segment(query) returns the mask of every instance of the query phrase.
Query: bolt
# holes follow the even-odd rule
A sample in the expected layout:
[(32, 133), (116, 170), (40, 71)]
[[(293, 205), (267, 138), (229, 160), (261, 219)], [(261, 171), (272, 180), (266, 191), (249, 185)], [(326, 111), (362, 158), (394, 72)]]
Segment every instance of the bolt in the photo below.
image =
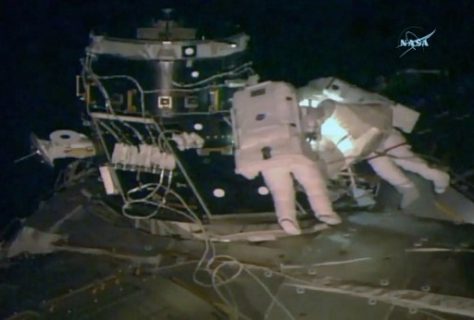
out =
[(309, 275), (316, 275), (317, 273), (317, 269), (313, 267), (311, 268), (309, 268), (307, 272), (308, 272)]
[(412, 244), (414, 245), (412, 246), (417, 247), (421, 247), (423, 244), (420, 242), (416, 242)]
[(381, 279), (379, 282), (381, 286), (388, 286), (390, 283), (388, 279)]

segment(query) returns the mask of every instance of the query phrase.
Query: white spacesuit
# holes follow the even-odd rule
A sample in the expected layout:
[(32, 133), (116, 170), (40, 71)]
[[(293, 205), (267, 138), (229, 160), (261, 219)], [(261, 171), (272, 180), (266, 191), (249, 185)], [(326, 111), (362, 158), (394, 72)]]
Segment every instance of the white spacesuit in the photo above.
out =
[(315, 162), (309, 145), (305, 142), (301, 124), (300, 108), (298, 107), (295, 89), (291, 85), (281, 82), (265, 82), (244, 89), (235, 93), (233, 99), (233, 124), (234, 128), (236, 172), (243, 175), (248, 179), (252, 179), (261, 173), (272, 195), (278, 220), (282, 228), (289, 234), (301, 234), (296, 217), (295, 194), (293, 177), (303, 186), (312, 209), (318, 219), (328, 224), (337, 224), (342, 221), (337, 214), (333, 211), (326, 187), (324, 178)]
[[(403, 209), (418, 198), (419, 194), (414, 184), (404, 173), (400, 168), (416, 173), (433, 182), (436, 194), (444, 192), (449, 185), (449, 175), (442, 171), (432, 168), (423, 160), (411, 151), (411, 147), (406, 141), (401, 132), (393, 127), (397, 127), (406, 132), (411, 132), (418, 118), (417, 113), (401, 105), (397, 104), (378, 94), (370, 93), (336, 78), (321, 78), (310, 82), (307, 86), (299, 89), (299, 100), (304, 109), (306, 131), (320, 130), (321, 144), (320, 152), (327, 165), (327, 173), (329, 177), (335, 174), (344, 167), (365, 158), (377, 174), (396, 188), (403, 195), (400, 205)], [(323, 100), (329, 98), (334, 100)]]
[(406, 141), (402, 134), (398, 130), (393, 129), (389, 136), (380, 144), (376, 151), (369, 156), (368, 162), (377, 174), (396, 188), (402, 196), (400, 207), (405, 208), (419, 197), (419, 193), (413, 182), (406, 176), (400, 168), (418, 174), (428, 180), (432, 181), (436, 193), (444, 193), (449, 185), (450, 179), (448, 174), (440, 170), (430, 167), (426, 162), (411, 151), (411, 147)]

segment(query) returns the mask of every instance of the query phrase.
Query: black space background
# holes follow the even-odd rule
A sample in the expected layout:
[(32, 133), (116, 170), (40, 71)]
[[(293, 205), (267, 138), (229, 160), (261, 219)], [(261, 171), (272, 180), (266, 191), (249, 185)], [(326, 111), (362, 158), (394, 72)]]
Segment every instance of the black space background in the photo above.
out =
[[(32, 212), (40, 199), (48, 193), (55, 172), (36, 161), (27, 161), (13, 166), (13, 160), (29, 152), (29, 133), (33, 131), (45, 139), (52, 130), (67, 128), (80, 129), (80, 109), (75, 98), (75, 76), (79, 70), (79, 60), (88, 42), (88, 34), (92, 30), (118, 36), (132, 36), (136, 27), (149, 25), (153, 18), (160, 17), (162, 7), (173, 7), (187, 25), (199, 27), (203, 33), (212, 36), (228, 35), (237, 30), (244, 31), (252, 37), (252, 52), (256, 71), (265, 79), (288, 81), (298, 86), (313, 78), (330, 75), (334, 75), (364, 87), (373, 87), (375, 78), (380, 75), (389, 76), (403, 68), (448, 69), (453, 82), (465, 85), (459, 103), (470, 112), (474, 107), (472, 102), (473, 78), (473, 47), (474, 1), (358, 1), (352, 0), (320, 1), (312, 0), (274, 1), (254, 0), (228, 1), (224, 0), (180, 1), (141, 0), (137, 1), (87, 0), (3, 0), (0, 5), (1, 103), (0, 226), (13, 216), (24, 216)], [(421, 26), (426, 33), (437, 30), (430, 42), (430, 47), (424, 51), (418, 50), (400, 58), (401, 51), (396, 48), (401, 31), (410, 26)], [(471, 140), (473, 130), (467, 128), (463, 137), (452, 143), (452, 148), (460, 153), (472, 151), (461, 148), (462, 141)], [(448, 120), (441, 131), (454, 130)]]

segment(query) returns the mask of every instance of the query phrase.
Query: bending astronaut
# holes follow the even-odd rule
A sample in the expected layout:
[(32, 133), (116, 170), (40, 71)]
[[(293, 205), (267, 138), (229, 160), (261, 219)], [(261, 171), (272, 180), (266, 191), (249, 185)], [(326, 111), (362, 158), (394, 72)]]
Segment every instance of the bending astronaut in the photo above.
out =
[(315, 216), (321, 221), (331, 225), (340, 223), (341, 219), (334, 211), (326, 188), (325, 179), (314, 160), (314, 155), (304, 138), (300, 110), (297, 103), (296, 91), (291, 85), (281, 82), (265, 82), (244, 89), (235, 93), (233, 99), (233, 126), (236, 150), (235, 156), (236, 164), (236, 173), (241, 174), (247, 178), (252, 179), (261, 173), (272, 195), (276, 213), (279, 223), (286, 233), (295, 235), (301, 233), (296, 217), (295, 194), (293, 177), (302, 185)]
[(400, 207), (405, 208), (419, 197), (419, 193), (414, 184), (404, 173), (400, 168), (416, 173), (433, 182), (435, 193), (443, 193), (449, 185), (449, 175), (442, 171), (432, 168), (423, 160), (411, 151), (411, 147), (406, 141), (401, 132), (393, 127), (397, 127), (406, 132), (411, 132), (419, 116), (417, 113), (401, 105), (397, 104), (378, 94), (370, 93), (336, 78), (321, 78), (312, 81), (306, 86), (298, 90), (300, 103), (303, 108), (306, 131), (312, 132), (320, 130), (321, 139), (319, 152), (327, 166), (327, 175), (329, 179), (343, 168), (357, 161), (366, 159), (377, 175), (388, 182), (398, 190), (402, 196)]

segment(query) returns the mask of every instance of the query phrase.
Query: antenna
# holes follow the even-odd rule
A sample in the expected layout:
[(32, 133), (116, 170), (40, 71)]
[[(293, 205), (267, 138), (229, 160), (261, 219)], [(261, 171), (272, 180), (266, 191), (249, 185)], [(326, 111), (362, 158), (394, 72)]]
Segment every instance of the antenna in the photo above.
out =
[(39, 150), (36, 150), (32, 152), (31, 153), (21, 157), (15, 160), (14, 163), (16, 164), (20, 162), (24, 161), (30, 158), (40, 154), (38, 151)]
[(164, 17), (164, 19), (166, 23), (165, 31), (166, 35), (166, 40), (168, 40), (171, 38), (170, 35), (170, 23), (172, 19), (171, 18), (171, 13), (175, 10), (172, 8), (165, 8), (162, 10)]
[(171, 18), (171, 13), (175, 10), (172, 8), (164, 8), (163, 10), (162, 8), (163, 15), (164, 13), (164, 17), (166, 20), (170, 20)]

